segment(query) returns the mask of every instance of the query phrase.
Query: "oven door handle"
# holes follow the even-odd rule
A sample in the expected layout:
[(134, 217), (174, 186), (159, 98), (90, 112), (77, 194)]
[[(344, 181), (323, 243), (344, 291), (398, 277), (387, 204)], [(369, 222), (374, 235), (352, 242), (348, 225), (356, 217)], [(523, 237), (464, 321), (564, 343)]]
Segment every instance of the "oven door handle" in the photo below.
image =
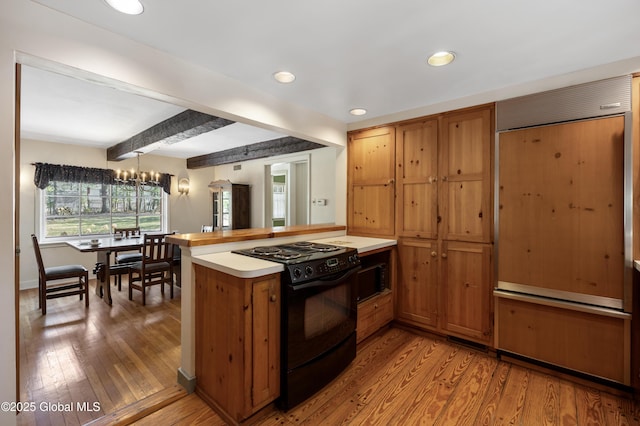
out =
[(351, 269), (347, 272), (341, 275), (336, 278), (328, 280), (318, 279), (308, 283), (297, 285), (292, 285), (291, 287), (293, 291), (297, 291), (306, 289), (314, 287), (333, 287), (341, 284), (348, 278), (352, 275), (358, 272), (362, 267), (358, 266)]

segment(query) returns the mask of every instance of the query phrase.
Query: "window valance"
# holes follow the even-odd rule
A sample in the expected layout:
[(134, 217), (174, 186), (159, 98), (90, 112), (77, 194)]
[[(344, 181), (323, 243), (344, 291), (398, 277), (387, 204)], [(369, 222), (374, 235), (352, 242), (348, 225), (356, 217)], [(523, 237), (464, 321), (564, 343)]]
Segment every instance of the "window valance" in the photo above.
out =
[[(110, 169), (106, 169), (54, 164), (42, 163), (34, 163), (36, 168), (34, 176), (34, 184), (40, 189), (45, 189), (51, 181), (74, 182), (112, 185), (120, 182), (116, 180), (116, 172)], [(160, 173), (158, 179), (159, 185), (165, 193), (170, 194), (171, 180), (171, 174), (165, 173)], [(133, 181), (126, 184), (134, 185)]]

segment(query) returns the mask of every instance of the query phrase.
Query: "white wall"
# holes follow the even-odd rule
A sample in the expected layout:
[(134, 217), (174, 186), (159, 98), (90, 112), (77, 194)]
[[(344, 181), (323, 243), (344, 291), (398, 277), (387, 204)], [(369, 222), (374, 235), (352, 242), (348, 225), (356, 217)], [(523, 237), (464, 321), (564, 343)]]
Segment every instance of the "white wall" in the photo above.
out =
[[(136, 166), (136, 158), (118, 162), (107, 162), (106, 157), (106, 150), (72, 145), (24, 139), (21, 142), (20, 177), (20, 240), (21, 244), (20, 269), (20, 289), (37, 287), (37, 271), (35, 267), (35, 257), (30, 237), (32, 233), (37, 234), (36, 230), (39, 217), (36, 209), (39, 192), (33, 182), (35, 168), (32, 163), (39, 162), (114, 169), (129, 169)], [(210, 222), (210, 195), (207, 186), (213, 175), (213, 167), (196, 170), (187, 170), (185, 160), (147, 154), (140, 158), (140, 168), (148, 170), (152, 169), (173, 174), (171, 192), (169, 199), (169, 231), (177, 231), (182, 233), (199, 232), (201, 224)], [(54, 265), (75, 263), (84, 265), (91, 271), (96, 261), (96, 253), (82, 253), (63, 244), (40, 244), (45, 265)], [(180, 195), (177, 190), (177, 183), (181, 177), (188, 177), (190, 181), (190, 191), (188, 195)]]
[[(336, 208), (341, 204), (336, 202), (336, 198), (346, 197), (346, 180), (338, 183), (336, 179), (336, 169), (337, 157), (342, 149), (330, 147), (318, 149), (287, 155), (273, 157), (217, 166), (214, 168), (215, 180), (230, 180), (231, 182), (251, 185), (251, 227), (258, 227), (269, 226), (264, 224), (265, 210), (265, 162), (285, 162), (289, 159), (299, 157), (303, 155), (309, 155), (310, 179), (310, 198), (326, 198), (332, 201), (324, 208), (311, 206), (310, 224), (331, 223), (346, 223), (336, 221)], [(234, 170), (234, 166), (241, 165), (241, 170)]]

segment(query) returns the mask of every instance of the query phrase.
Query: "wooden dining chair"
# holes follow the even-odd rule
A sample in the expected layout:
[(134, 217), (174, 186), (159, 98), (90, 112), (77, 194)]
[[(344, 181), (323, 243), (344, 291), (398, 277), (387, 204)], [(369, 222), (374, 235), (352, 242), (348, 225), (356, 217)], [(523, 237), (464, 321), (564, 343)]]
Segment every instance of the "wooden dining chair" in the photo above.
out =
[[(66, 296), (79, 295), (80, 300), (85, 299), (85, 307), (89, 307), (89, 297), (88, 286), (89, 278), (88, 271), (84, 266), (73, 264), (49, 267), (45, 267), (43, 261), (38, 241), (36, 236), (32, 234), (32, 240), (39, 271), (39, 278), (38, 282), (39, 292), (39, 306), (42, 310), (42, 314), (46, 316), (47, 306), (47, 300)], [(66, 282), (60, 283), (59, 280), (67, 280), (73, 278), (77, 279), (77, 282)]]
[[(122, 279), (122, 275), (127, 275), (129, 271), (129, 267), (131, 263), (142, 261), (142, 254), (140, 250), (132, 252), (130, 251), (117, 252), (119, 251), (114, 252), (115, 260), (114, 264), (110, 267), (110, 275), (115, 277), (116, 282), (119, 292), (121, 289)], [(114, 228), (114, 235), (119, 234), (124, 238), (140, 237), (140, 227), (131, 227), (129, 228)]]
[(129, 266), (129, 300), (132, 300), (132, 290), (134, 289), (142, 291), (142, 304), (146, 305), (146, 288), (155, 285), (161, 285), (161, 293), (164, 294), (164, 285), (169, 283), (171, 299), (173, 296), (173, 258), (174, 254), (173, 245), (165, 240), (166, 234), (146, 234), (144, 237), (143, 256), (141, 261), (133, 263)]

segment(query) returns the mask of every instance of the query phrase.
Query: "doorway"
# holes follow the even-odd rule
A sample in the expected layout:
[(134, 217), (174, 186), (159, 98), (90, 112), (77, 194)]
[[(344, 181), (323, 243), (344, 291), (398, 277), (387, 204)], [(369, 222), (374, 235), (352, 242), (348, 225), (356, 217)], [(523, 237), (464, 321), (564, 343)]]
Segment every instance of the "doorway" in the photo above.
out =
[(265, 211), (265, 227), (277, 226), (305, 225), (310, 223), (310, 197), (309, 156), (305, 155), (285, 160), (281, 159), (277, 162), (265, 164)]

